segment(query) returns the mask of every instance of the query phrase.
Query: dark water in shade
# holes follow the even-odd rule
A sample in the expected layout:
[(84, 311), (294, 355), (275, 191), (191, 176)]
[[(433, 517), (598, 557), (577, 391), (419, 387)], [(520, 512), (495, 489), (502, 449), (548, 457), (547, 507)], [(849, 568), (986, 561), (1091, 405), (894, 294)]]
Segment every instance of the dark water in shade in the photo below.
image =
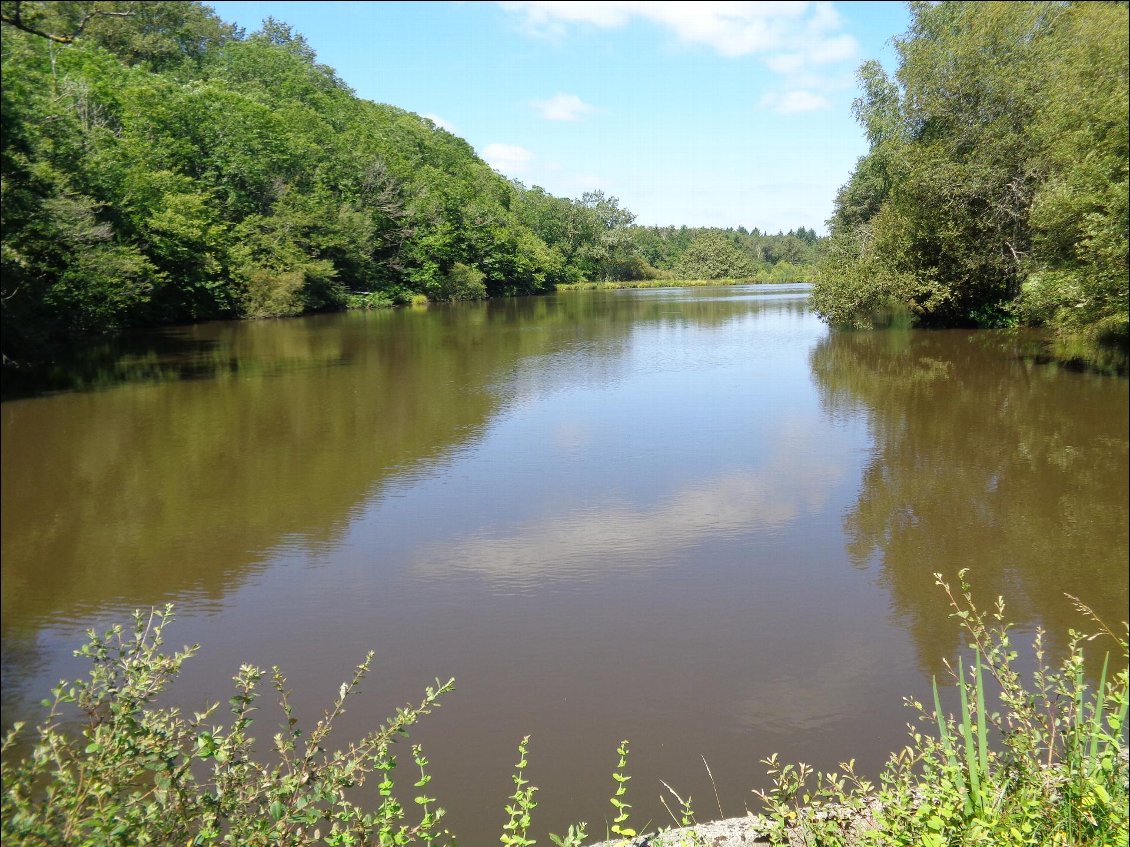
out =
[[(355, 662), (375, 648), (377, 669), (341, 726), (343, 743), (417, 695), (435, 676), (457, 676), (458, 690), (412, 736), (426, 746), (449, 825), (466, 845), (497, 843), (517, 740), (532, 734), (530, 776), (540, 788), (539, 838), (579, 817), (604, 834), (617, 740), (631, 738), (631, 798), (640, 821), (664, 822), (659, 779), (692, 796), (702, 818), (718, 815), (702, 756), (710, 763), (727, 816), (757, 805), (749, 789), (765, 784), (759, 759), (774, 751), (827, 769), (852, 756), (870, 774), (905, 738), (904, 695), (927, 696), (930, 678), (962, 644), (931, 574), (970, 567), (978, 596), (1005, 595), (1023, 634), (1042, 624), (1060, 646), (1069, 626), (1083, 626), (1063, 592), (1079, 595), (1112, 623), (1127, 618), (1128, 382), (1033, 364), (1021, 335), (961, 331), (831, 334), (806, 308), (803, 287), (590, 292), (449, 307), (190, 327), (96, 353), (81, 374), (88, 389), (2, 403), (2, 722), (27, 718), (53, 682), (82, 670), (70, 655), (86, 628), (123, 620), (133, 608), (176, 602), (172, 643), (202, 642), (173, 695), (189, 709), (226, 698), (240, 662), (283, 666), (308, 724), (328, 705)], [(277, 716), (265, 702), (258, 734), (273, 736)]]

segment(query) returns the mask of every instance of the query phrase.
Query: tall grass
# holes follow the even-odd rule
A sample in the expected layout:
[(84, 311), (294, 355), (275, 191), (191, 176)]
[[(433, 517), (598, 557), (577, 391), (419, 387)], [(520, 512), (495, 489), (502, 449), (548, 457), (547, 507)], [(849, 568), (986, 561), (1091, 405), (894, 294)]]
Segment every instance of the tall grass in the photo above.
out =
[[(1037, 628), (1032, 649), (1035, 669), (1027, 682), (1019, 671), (1002, 600), (989, 613), (976, 608), (963, 570), (958, 593), (936, 573), (935, 577), (969, 639), (974, 664), (968, 669), (960, 656), (952, 673), (960, 704), (956, 716), (944, 713), (936, 679), (933, 685), (932, 711), (913, 698), (906, 701), (921, 719), (910, 727), (910, 743), (890, 757), (877, 786), (855, 775), (851, 762), (841, 765), (845, 774), (815, 774), (805, 765), (780, 765), (775, 757), (766, 760), (774, 788), (760, 792), (775, 843), (823, 845), (886, 845), (932, 847), (971, 845), (1009, 847), (1128, 844), (1126, 723), (1128, 702), (1127, 631), (1115, 632), (1076, 599), (1080, 613), (1098, 628), (1090, 635), (1071, 631), (1065, 658), (1055, 667), (1048, 662), (1043, 631)], [(1106, 651), (1097, 687), (1086, 684), (1084, 646), (1101, 639), (1118, 652), (1118, 670), (1111, 674), (1111, 653)], [(986, 678), (992, 678), (998, 691), (996, 705), (986, 695)]]

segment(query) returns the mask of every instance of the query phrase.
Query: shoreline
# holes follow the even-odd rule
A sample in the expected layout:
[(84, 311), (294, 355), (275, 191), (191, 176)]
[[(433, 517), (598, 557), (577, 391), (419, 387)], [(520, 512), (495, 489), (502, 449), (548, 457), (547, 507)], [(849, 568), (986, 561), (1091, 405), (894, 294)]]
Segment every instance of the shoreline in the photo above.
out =
[(651, 279), (645, 280), (563, 283), (556, 284), (556, 292), (573, 291), (669, 288), (681, 288), (746, 285), (812, 285), (811, 281), (797, 280), (786, 281), (751, 278), (724, 278), (720, 279), (693, 279), (689, 280), (671, 279)]
[(659, 832), (646, 834), (627, 839), (614, 839), (592, 843), (587, 847), (685, 847), (698, 847), (702, 845), (709, 847), (748, 847), (771, 844), (768, 834), (768, 822), (760, 816), (734, 817), (692, 826), (675, 828)]

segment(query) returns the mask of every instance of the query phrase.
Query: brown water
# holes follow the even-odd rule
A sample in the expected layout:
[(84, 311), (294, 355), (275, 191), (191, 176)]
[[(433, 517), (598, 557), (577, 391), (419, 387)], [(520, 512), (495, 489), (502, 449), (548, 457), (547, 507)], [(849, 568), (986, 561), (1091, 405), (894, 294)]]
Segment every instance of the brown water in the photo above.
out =
[[(377, 650), (376, 672), (341, 729), (355, 736), (438, 677), (457, 676), (458, 690), (419, 729), (451, 827), (466, 845), (497, 843), (517, 741), (532, 733), (530, 777), (540, 786), (539, 832), (579, 817), (604, 834), (617, 740), (631, 738), (632, 801), (640, 819), (663, 823), (659, 778), (694, 796), (701, 818), (718, 814), (704, 759), (708, 760), (727, 816), (757, 805), (749, 789), (765, 783), (759, 759), (773, 751), (827, 768), (850, 756), (872, 774), (906, 736), (902, 695), (928, 695), (930, 677), (961, 643), (931, 574), (968, 567), (981, 597), (1004, 593), (1023, 632), (1044, 624), (1058, 643), (1078, 620), (1063, 592), (1078, 594), (1112, 622), (1128, 614), (1128, 382), (1033, 364), (1022, 336), (966, 331), (832, 334), (806, 310), (803, 287), (593, 292), (449, 307), (191, 327), (93, 353), (80, 371), (90, 388), (2, 404), (2, 618), (3, 724), (28, 716), (53, 682), (82, 669), (70, 655), (86, 628), (124, 619), (132, 608), (176, 602), (172, 642), (204, 644), (174, 693), (189, 708), (224, 699), (241, 661), (285, 668), (304, 716), (317, 716), (367, 649)], [(258, 732), (273, 735), (274, 716), (264, 708)]]

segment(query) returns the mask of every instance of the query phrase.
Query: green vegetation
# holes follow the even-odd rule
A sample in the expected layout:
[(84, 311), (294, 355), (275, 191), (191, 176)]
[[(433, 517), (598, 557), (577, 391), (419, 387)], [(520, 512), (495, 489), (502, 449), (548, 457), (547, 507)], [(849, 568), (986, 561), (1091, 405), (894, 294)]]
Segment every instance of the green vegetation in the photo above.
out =
[[(470, 145), (418, 115), (358, 98), (288, 25), (271, 19), (251, 35), (226, 24), (201, 3), (106, 0), (5, 0), (1, 3), (3, 78), (1, 175), (3, 179), (0, 313), (5, 367), (43, 360), (75, 337), (112, 332), (127, 327), (234, 317), (274, 317), (350, 307), (371, 308), (414, 300), (461, 300), (549, 291), (559, 282), (655, 278), (667, 274), (687, 251), (686, 230), (662, 251), (640, 248), (660, 232), (631, 227), (634, 215), (598, 190), (571, 201), (506, 180), (475, 155)], [(679, 268), (695, 276), (714, 276), (729, 268), (697, 246)], [(796, 261), (807, 242), (781, 237), (792, 246), (761, 253), (763, 272), (779, 257)]]
[[(767, 808), (773, 842), (813, 845), (852, 847), (860, 845), (943, 847), (947, 845), (1125, 845), (1128, 837), (1126, 726), (1128, 701), (1127, 634), (1117, 635), (1076, 600), (1079, 610), (1100, 626), (1100, 632), (1088, 636), (1072, 631), (1068, 652), (1058, 668), (1048, 662), (1041, 629), (1036, 630), (1033, 653), (1035, 667), (1028, 685), (1017, 668), (1018, 655), (1011, 642), (1002, 599), (989, 614), (975, 607), (962, 570), (962, 592), (956, 595), (937, 573), (934, 578), (948, 596), (952, 611), (969, 637), (974, 666), (967, 673), (961, 657), (951, 672), (960, 699), (957, 716), (944, 716), (935, 679), (932, 710), (913, 698), (906, 702), (919, 716), (924, 728), (910, 726), (911, 744), (891, 756), (876, 786), (856, 774), (851, 762), (842, 764), (843, 773), (815, 774), (807, 765), (781, 765), (775, 756), (764, 760), (774, 787), (758, 793)], [(1097, 688), (1086, 685), (1083, 645), (1102, 635), (1119, 644), (1121, 667), (1112, 673), (1109, 653), (1104, 660)], [(1002, 711), (994, 711), (986, 692), (986, 677), (991, 677)]]
[(475, 156), (469, 145), (417, 115), (357, 98), (287, 25), (269, 19), (260, 31), (246, 37), (197, 3), (5, 3), (3, 7), (3, 332), (5, 361), (24, 361), (53, 341), (127, 326), (237, 316), (264, 317), (409, 300), (414, 293), (441, 300), (546, 291), (565, 274), (564, 263), (512, 211), (519, 190)]
[(776, 281), (774, 280), (760, 280), (756, 278), (721, 278), (717, 279), (666, 279), (594, 282), (564, 283), (557, 285), (557, 291), (592, 290), (646, 289), (680, 287), (703, 287), (740, 285), (763, 282)]
[(812, 272), (810, 267), (819, 254), (822, 241), (814, 231), (803, 227), (774, 235), (762, 233), (756, 228), (749, 232), (743, 227), (733, 229), (670, 227), (633, 227), (628, 232), (640, 255), (655, 271), (657, 276), (681, 280), (734, 278), (762, 282), (793, 282), (810, 281)]
[[(418, 744), (409, 751), (419, 776), (411, 782), (412, 799), (403, 804), (396, 796), (394, 745), (454, 687), (454, 680), (428, 687), (420, 703), (403, 707), (375, 731), (335, 752), (328, 752), (334, 724), (372, 666), (371, 652), (339, 690), (332, 704), (309, 734), (302, 729), (290, 703), (286, 680), (277, 666), (269, 673), (283, 720), (271, 743), (270, 761), (256, 759), (258, 749), (249, 731), (254, 722), (263, 670), (246, 665), (240, 667), (230, 705), (233, 721), (226, 727), (211, 722), (218, 703), (188, 717), (178, 708), (158, 704), (198, 646), (162, 653), (165, 626), (172, 620), (172, 606), (149, 614), (135, 613), (132, 631), (117, 626), (102, 635), (90, 630), (88, 643), (75, 653), (92, 663), (88, 678), (58, 685), (43, 705), (49, 710), (29, 741), (22, 737), (24, 726), (17, 723), (3, 739), (2, 835), (5, 845), (235, 844), (240, 845), (393, 845), (452, 843), (451, 834), (438, 826), (445, 813), (428, 794), (428, 761)], [(509, 847), (535, 844), (527, 837), (536, 789), (524, 778), (528, 737), (520, 742), (512, 795), (500, 841)], [(550, 840), (561, 847), (580, 847), (586, 835), (583, 823)], [(376, 782), (376, 803), (370, 809), (357, 804), (355, 790)], [(67, 722), (83, 725), (79, 733), (67, 731)]]
[[(428, 794), (427, 759), (418, 745), (410, 749), (416, 772), (409, 803), (398, 799), (393, 745), (453, 687), (453, 681), (429, 687), (419, 705), (403, 707), (380, 728), (335, 753), (327, 753), (335, 720), (370, 669), (371, 654), (342, 686), (322, 719), (307, 735), (293, 714), (285, 679), (276, 667), (269, 676), (279, 702), (281, 723), (264, 762), (251, 735), (263, 671), (244, 665), (236, 676), (230, 727), (213, 724), (214, 705), (189, 717), (160, 699), (197, 647), (161, 652), (172, 609), (136, 616), (131, 633), (117, 626), (103, 636), (91, 631), (88, 643), (75, 653), (93, 665), (88, 678), (60, 684), (46, 702), (47, 716), (28, 737), (19, 723), (3, 739), (2, 830), (5, 845), (89, 844), (387, 845), (453, 843), (452, 835), (438, 826), (445, 813)], [(973, 664), (968, 674), (960, 657), (952, 676), (961, 702), (956, 716), (945, 716), (935, 680), (932, 709), (908, 699), (923, 727), (911, 727), (911, 744), (892, 755), (877, 785), (855, 774), (852, 763), (842, 765), (843, 773), (816, 774), (806, 765), (782, 765), (774, 755), (764, 760), (774, 786), (758, 793), (768, 813), (761, 821), (774, 843), (817, 845), (925, 845), (1125, 845), (1128, 835), (1126, 729), (1128, 700), (1128, 634), (1116, 634), (1080, 603), (1078, 608), (1100, 626), (1096, 635), (1072, 633), (1068, 651), (1057, 668), (1047, 660), (1041, 630), (1036, 631), (1030, 684), (1022, 679), (1001, 600), (989, 614), (974, 605), (962, 572), (962, 592), (957, 595), (935, 574), (970, 642)], [(510, 847), (536, 844), (529, 836), (537, 790), (525, 776), (529, 738), (522, 739), (500, 841)], [(636, 835), (627, 800), (627, 741), (618, 746), (609, 834), (625, 844)], [(1121, 661), (1104, 658), (1097, 687), (1086, 684), (1084, 646), (1102, 635), (1119, 644)], [(549, 839), (560, 847), (580, 847), (586, 837), (583, 823)], [(668, 787), (680, 806), (673, 819), (678, 827), (694, 826), (693, 806)], [(356, 803), (356, 792), (371, 776), (378, 790), (369, 808)], [(693, 828), (673, 834), (676, 844), (698, 844)], [(1002, 709), (994, 712), (988, 693), (988, 677)]]
[[(389, 746), (454, 687), (452, 681), (429, 688), (419, 705), (403, 707), (383, 726), (341, 751), (326, 753), (327, 738), (348, 697), (369, 671), (372, 655), (359, 665), (350, 681), (343, 683), (332, 706), (308, 735), (299, 726), (289, 703), (285, 679), (276, 667), (271, 674), (284, 721), (271, 746), (276, 758), (271, 764), (256, 762), (250, 730), (263, 671), (245, 664), (239, 671), (230, 703), (233, 720), (227, 728), (209, 723), (217, 705), (186, 718), (179, 709), (155, 704), (197, 648), (191, 646), (167, 655), (160, 650), (172, 608), (149, 615), (136, 614), (131, 634), (118, 627), (101, 636), (91, 631), (88, 644), (75, 653), (91, 661), (90, 677), (55, 688), (46, 719), (37, 728), (29, 755), (13, 763), (8, 759), (22, 727), (18, 723), (4, 739), (2, 829), (5, 843), (26, 845), (209, 844), (403, 844), (414, 838), (430, 844), (441, 813), (429, 810), (430, 799), (421, 791), (414, 802), (421, 807), (419, 822), (410, 827), (403, 823), (406, 811), (392, 795), (394, 758)], [(348, 799), (348, 791), (371, 776), (378, 781), (379, 806), (367, 812)], [(77, 709), (85, 720), (80, 738), (61, 729), (65, 708)], [(426, 786), (425, 760), (415, 747), (412, 756), (423, 773), (416, 787)]]
[(1021, 323), (1053, 326), (1062, 337), (1082, 338), (1125, 351), (1128, 337), (1128, 48), (1126, 3), (911, 3), (912, 21), (908, 35), (896, 41), (901, 66), (891, 80), (876, 61), (865, 63), (858, 73), (865, 93), (854, 104), (871, 146), (839, 193), (812, 303), (833, 325), (873, 326), (904, 310), (921, 326), (1000, 326)]

